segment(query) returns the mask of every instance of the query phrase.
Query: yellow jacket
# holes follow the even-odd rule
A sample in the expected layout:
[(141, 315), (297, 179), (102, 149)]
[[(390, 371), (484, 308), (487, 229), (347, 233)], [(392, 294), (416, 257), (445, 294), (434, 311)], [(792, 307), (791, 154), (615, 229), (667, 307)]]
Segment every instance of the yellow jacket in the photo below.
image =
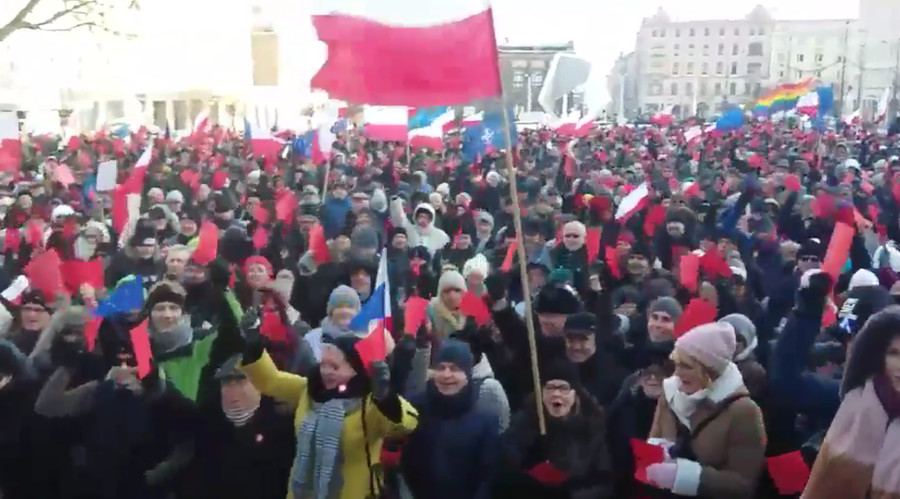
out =
[[(311, 406), (311, 400), (308, 395), (307, 378), (278, 370), (268, 353), (264, 352), (260, 359), (253, 363), (242, 367), (243, 371), (254, 386), (263, 394), (290, 405), (295, 408), (294, 426), (296, 430), (300, 426)], [(364, 438), (361, 408), (347, 414), (341, 438), (341, 453), (342, 457), (341, 470), (344, 486), (338, 499), (365, 499), (369, 494), (369, 471), (363, 446)], [(418, 421), (418, 414), (411, 404), (401, 398), (402, 419), (399, 424), (393, 423), (380, 412), (371, 400), (371, 396), (367, 396), (364, 401), (366, 405), (366, 426), (371, 462), (373, 466), (379, 463), (383, 438), (388, 435), (407, 434), (414, 430)], [(289, 485), (287, 499), (294, 499)], [(376, 477), (379, 484), (382, 477)]]

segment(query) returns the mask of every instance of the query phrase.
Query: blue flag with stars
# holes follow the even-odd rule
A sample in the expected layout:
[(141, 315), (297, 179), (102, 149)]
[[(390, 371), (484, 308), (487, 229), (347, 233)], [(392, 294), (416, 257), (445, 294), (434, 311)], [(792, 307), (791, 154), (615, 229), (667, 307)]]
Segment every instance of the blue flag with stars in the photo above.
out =
[[(503, 135), (504, 127), (503, 117), (500, 110), (485, 111), (483, 120), (475, 125), (467, 126), (462, 139), (462, 157), (464, 161), (473, 162), (480, 155), (507, 148), (505, 139)], [(510, 143), (513, 148), (517, 142), (517, 133), (514, 112), (508, 108), (507, 112), (510, 125)]]

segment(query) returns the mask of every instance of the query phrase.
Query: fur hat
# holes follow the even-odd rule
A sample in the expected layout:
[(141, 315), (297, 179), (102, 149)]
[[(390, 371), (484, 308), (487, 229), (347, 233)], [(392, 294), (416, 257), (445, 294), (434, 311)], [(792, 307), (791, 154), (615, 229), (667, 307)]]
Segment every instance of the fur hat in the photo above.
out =
[(575, 314), (583, 310), (583, 305), (576, 291), (568, 285), (548, 284), (541, 288), (535, 301), (535, 312), (539, 314), (561, 314), (568, 315)]
[(178, 283), (172, 282), (162, 281), (152, 287), (145, 303), (145, 308), (149, 311), (153, 309), (156, 304), (163, 303), (174, 303), (183, 309), (186, 298), (186, 292)]

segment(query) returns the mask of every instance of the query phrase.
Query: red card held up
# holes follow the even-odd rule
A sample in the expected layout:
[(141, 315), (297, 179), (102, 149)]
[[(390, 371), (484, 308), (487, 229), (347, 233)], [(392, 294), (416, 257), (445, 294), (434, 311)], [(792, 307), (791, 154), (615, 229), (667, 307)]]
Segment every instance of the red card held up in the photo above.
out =
[(137, 365), (139, 378), (142, 379), (150, 373), (152, 368), (151, 365), (152, 354), (149, 337), (148, 326), (148, 319), (146, 319), (131, 330), (130, 333), (131, 341)]
[(355, 348), (367, 370), (371, 373), (371, 366), (374, 361), (384, 360), (386, 356), (385, 328), (381, 325), (373, 330), (365, 337), (356, 343)]
[(717, 312), (715, 307), (707, 301), (700, 298), (695, 298), (691, 300), (676, 324), (674, 331), (674, 338), (678, 338), (685, 333), (695, 327), (715, 321)]
[(698, 279), (700, 264), (700, 257), (692, 252), (681, 257), (679, 264), (679, 282), (692, 293), (696, 293), (698, 290)]
[(534, 479), (543, 484), (550, 486), (558, 486), (565, 482), (568, 478), (568, 474), (558, 469), (549, 462), (547, 461), (543, 461), (527, 471)]
[(55, 250), (48, 250), (38, 255), (30, 261), (24, 270), (25, 275), (28, 277), (32, 287), (40, 290), (44, 294), (45, 298), (49, 302), (55, 301), (57, 296), (63, 289), (63, 282), (60, 270), (61, 262), (58, 255)]
[(585, 244), (589, 263), (593, 262), (599, 255), (601, 231), (599, 228), (589, 228), (587, 231)]
[(647, 478), (646, 471), (647, 467), (653, 464), (661, 463), (665, 461), (665, 450), (660, 446), (651, 444), (642, 440), (631, 438), (630, 443), (634, 457), (635, 469), (635, 478), (642, 483), (650, 484)]
[(514, 256), (517, 250), (517, 241), (513, 241), (508, 248), (503, 262), (501, 267), (501, 271), (505, 272), (509, 272), (512, 268)]
[(427, 299), (420, 297), (412, 297), (407, 300), (404, 312), (404, 332), (416, 336), (419, 327), (426, 321), (427, 309), (429, 302)]
[(329, 249), (325, 238), (323, 225), (316, 223), (310, 230), (308, 235), (309, 239), (308, 247), (317, 265), (321, 265), (330, 261), (331, 258)]
[(219, 234), (218, 229), (213, 222), (202, 222), (198, 237), (198, 243), (192, 255), (193, 260), (202, 265), (207, 264), (215, 259), (217, 254)]
[(478, 296), (470, 291), (463, 294), (460, 306), (460, 311), (465, 315), (473, 317), (476, 323), (480, 326), (486, 324), (491, 318), (490, 312), (483, 300)]
[(606, 263), (613, 278), (618, 279), (622, 278), (621, 271), (619, 267), (618, 255), (616, 247), (611, 246), (605, 246), (605, 257)]
[(91, 261), (72, 260), (62, 262), (61, 266), (63, 282), (70, 294), (78, 293), (82, 284), (87, 284), (97, 290), (103, 288), (104, 284), (104, 274), (102, 262), (99, 257)]
[(85, 338), (87, 350), (91, 353), (94, 349), (99, 332), (99, 328), (103, 319), (104, 318), (91, 316), (91, 318), (86, 322), (83, 333)]
[(706, 251), (699, 261), (700, 267), (703, 271), (705, 275), (711, 279), (715, 279), (719, 277), (729, 277), (732, 275), (732, 271), (718, 250), (714, 249), (710, 249), (709, 251)]
[(783, 180), (784, 186), (787, 190), (794, 192), (800, 192), (801, 188), (801, 183), (799, 178), (796, 175), (790, 174), (785, 176)]
[(275, 209), (277, 220), (287, 223), (292, 218), (294, 211), (299, 204), (293, 194), (288, 194), (283, 196), (277, 201)]
[(810, 471), (799, 450), (794, 452), (767, 458), (767, 467), (775, 485), (781, 495), (790, 495), (802, 493), (809, 479)]

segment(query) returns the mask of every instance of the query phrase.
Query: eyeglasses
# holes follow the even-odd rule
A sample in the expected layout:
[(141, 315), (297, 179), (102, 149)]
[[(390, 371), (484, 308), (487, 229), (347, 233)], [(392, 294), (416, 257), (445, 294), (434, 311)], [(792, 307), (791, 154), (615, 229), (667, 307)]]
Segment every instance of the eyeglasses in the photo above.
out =
[(567, 394), (572, 391), (572, 387), (569, 385), (562, 385), (548, 384), (544, 386), (544, 391), (549, 393), (553, 392), (557, 392), (561, 394)]

